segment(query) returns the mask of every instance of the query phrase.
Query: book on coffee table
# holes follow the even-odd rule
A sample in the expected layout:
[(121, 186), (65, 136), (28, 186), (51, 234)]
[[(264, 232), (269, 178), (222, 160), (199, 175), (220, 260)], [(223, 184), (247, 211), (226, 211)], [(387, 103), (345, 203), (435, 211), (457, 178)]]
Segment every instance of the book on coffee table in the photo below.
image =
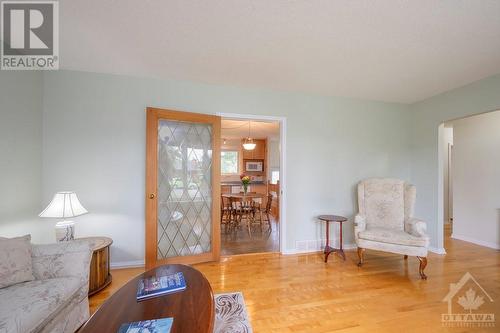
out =
[(170, 333), (173, 321), (173, 318), (162, 318), (160, 319), (148, 320), (122, 324), (119, 329), (118, 333)]
[(159, 275), (139, 280), (138, 288), (136, 297), (138, 301), (150, 298), (168, 294), (184, 290), (186, 289), (186, 283), (182, 271), (174, 274)]

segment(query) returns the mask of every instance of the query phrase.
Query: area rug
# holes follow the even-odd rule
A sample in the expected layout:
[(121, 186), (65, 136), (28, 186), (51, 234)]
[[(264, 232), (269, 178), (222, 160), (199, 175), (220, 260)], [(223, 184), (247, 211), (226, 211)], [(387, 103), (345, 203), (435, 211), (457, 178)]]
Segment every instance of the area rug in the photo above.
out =
[(215, 304), (216, 308), (214, 333), (251, 333), (253, 332), (249, 321), (242, 293), (240, 292), (233, 293), (217, 294), (215, 296)]

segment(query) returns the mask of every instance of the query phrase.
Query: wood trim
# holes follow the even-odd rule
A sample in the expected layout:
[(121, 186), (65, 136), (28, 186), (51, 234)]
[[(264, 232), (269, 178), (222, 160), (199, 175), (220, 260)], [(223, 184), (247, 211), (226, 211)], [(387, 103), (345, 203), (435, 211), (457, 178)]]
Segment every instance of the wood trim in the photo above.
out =
[[(145, 234), (145, 265), (148, 270), (161, 264), (176, 263), (191, 264), (209, 261), (218, 261), (220, 257), (220, 160), (221, 143), (220, 141), (221, 121), (221, 117), (213, 115), (186, 112), (147, 107), (146, 110), (146, 172), (145, 215), (146, 219)], [(201, 123), (207, 123), (212, 124), (212, 251), (198, 255), (172, 258), (161, 260), (157, 260), (157, 251), (156, 247), (157, 241), (157, 193), (158, 163), (157, 159), (158, 143), (158, 121), (161, 119), (168, 119), (177, 121)], [(149, 197), (153, 194), (153, 200)]]
[(154, 222), (157, 220), (157, 200), (152, 200), (148, 197), (153, 193), (156, 197), (157, 189), (157, 154), (158, 144), (157, 140), (158, 130), (158, 113), (153, 109), (147, 108), (146, 119), (146, 182), (145, 205), (146, 222), (145, 229), (145, 263), (146, 269), (151, 269), (155, 265), (157, 253), (156, 247), (157, 241), (157, 227)]
[(221, 117), (217, 116), (212, 116), (212, 150), (213, 148), (212, 157), (212, 261), (219, 261), (220, 259), (221, 244), (220, 239), (220, 221), (221, 179), (221, 168), (220, 164), (221, 154)]

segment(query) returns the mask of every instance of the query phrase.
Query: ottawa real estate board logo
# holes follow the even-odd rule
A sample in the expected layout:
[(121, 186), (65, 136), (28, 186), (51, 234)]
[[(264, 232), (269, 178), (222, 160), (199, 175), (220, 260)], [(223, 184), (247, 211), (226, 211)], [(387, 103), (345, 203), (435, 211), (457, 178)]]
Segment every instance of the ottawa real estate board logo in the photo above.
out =
[(448, 303), (448, 312), (441, 315), (442, 325), (446, 327), (479, 328), (490, 328), (495, 327), (495, 315), (493, 309), (493, 300), (490, 296), (481, 286), (469, 272), (466, 272), (457, 283), (451, 283), (449, 292), (442, 301)]
[(0, 18), (1, 22), (1, 50), (0, 61), (2, 70), (57, 70), (59, 67), (59, 24), (58, 1), (1, 1), (1, 14)]

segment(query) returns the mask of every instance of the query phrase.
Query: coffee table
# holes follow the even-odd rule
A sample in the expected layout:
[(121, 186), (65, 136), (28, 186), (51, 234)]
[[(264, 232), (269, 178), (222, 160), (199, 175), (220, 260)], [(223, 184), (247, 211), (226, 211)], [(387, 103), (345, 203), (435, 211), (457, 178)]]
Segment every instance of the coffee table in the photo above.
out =
[[(124, 323), (170, 317), (174, 318), (171, 333), (189, 332), (194, 333), (208, 333), (213, 331), (215, 309), (212, 289), (207, 279), (198, 271), (191, 267), (177, 264), (161, 266), (141, 274), (130, 281), (121, 288), (104, 303), (80, 329), (78, 333), (117, 333), (120, 326)], [(182, 272), (185, 278), (187, 287), (184, 291), (157, 297), (137, 302), (136, 295), (139, 279), (150, 277), (159, 272), (170, 274)]]

